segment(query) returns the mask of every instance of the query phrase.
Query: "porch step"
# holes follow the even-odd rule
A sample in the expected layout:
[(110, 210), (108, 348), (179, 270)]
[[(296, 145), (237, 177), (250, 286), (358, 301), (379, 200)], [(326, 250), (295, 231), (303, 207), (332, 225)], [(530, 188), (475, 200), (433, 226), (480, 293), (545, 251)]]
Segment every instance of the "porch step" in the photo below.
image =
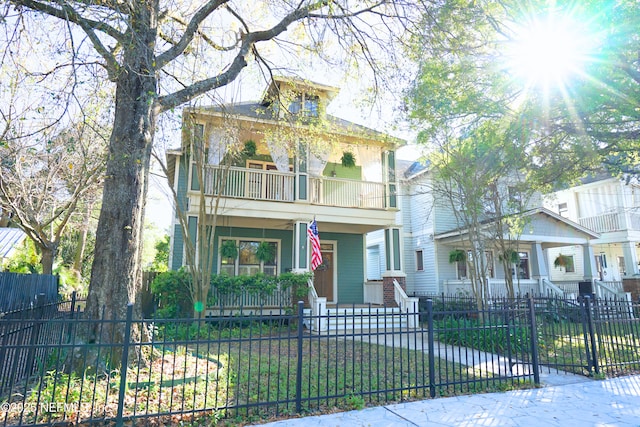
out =
[(356, 308), (327, 308), (328, 324), (328, 330), (348, 330), (371, 329), (391, 329), (407, 327), (407, 316), (402, 316), (399, 308)]

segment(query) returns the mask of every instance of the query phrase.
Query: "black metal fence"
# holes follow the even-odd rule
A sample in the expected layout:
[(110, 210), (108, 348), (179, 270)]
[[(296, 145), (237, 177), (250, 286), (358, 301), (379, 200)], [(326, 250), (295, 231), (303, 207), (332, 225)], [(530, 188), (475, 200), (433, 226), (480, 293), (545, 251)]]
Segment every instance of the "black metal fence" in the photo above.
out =
[[(640, 369), (638, 307), (631, 304), (543, 299), (510, 300), (496, 301), (481, 310), (463, 305), (463, 301), (428, 299), (422, 306), (420, 328), (388, 328), (389, 316), (404, 316), (408, 314), (373, 313), (386, 319), (369, 319), (376, 329), (351, 330), (347, 325), (347, 313), (333, 315), (346, 321), (327, 323), (342, 325), (325, 333), (313, 333), (304, 327), (318, 321), (301, 308), (292, 315), (209, 318), (200, 322), (193, 319), (135, 320), (131, 308), (126, 319), (98, 321), (67, 316), (40, 322), (40, 332), (22, 335), (24, 339), (3, 341), (0, 357), (1, 372), (7, 372), (0, 384), (0, 420), (2, 425), (52, 425), (59, 423), (122, 425), (126, 422), (172, 424), (196, 419), (198, 423), (210, 423), (219, 418), (241, 418), (242, 422), (291, 414), (357, 408), (368, 405), (457, 394), (501, 390), (539, 382), (540, 369), (554, 369), (585, 374), (618, 374)], [(101, 332), (119, 329), (125, 331), (124, 344), (88, 343), (82, 332), (97, 329)], [(26, 327), (27, 319), (0, 319), (0, 339), (4, 340), (7, 333)], [(20, 360), (27, 360), (21, 374), (13, 373), (12, 367)]]

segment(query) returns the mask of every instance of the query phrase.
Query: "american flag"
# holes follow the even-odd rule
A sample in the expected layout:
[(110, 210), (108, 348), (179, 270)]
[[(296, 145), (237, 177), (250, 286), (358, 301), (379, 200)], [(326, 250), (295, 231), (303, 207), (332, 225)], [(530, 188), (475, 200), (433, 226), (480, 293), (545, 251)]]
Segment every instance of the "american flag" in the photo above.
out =
[(311, 244), (311, 271), (315, 270), (318, 266), (322, 264), (322, 256), (321, 252), (319, 235), (316, 220), (314, 219), (309, 225), (307, 229), (308, 236)]

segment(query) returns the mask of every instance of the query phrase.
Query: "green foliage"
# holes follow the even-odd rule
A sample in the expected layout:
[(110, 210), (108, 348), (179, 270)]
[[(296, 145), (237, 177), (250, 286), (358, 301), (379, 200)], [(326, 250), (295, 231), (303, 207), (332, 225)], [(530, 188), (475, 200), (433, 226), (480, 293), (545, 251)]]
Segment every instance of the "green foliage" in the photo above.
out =
[(164, 272), (168, 271), (168, 267), (170, 247), (170, 235), (165, 235), (164, 237), (156, 242), (155, 247), (156, 252), (152, 263), (149, 271)]
[(222, 244), (220, 249), (220, 253), (223, 258), (229, 258), (233, 259), (237, 258), (238, 254), (238, 249), (234, 240), (225, 240)]
[(65, 300), (70, 300), (73, 292), (76, 292), (80, 294), (85, 294), (88, 289), (88, 281), (83, 280), (83, 278), (78, 276), (73, 270), (68, 268), (63, 265), (60, 265), (55, 269), (53, 273), (59, 276), (59, 283), (60, 281), (59, 292), (60, 296)]
[[(61, 238), (57, 253), (61, 265), (68, 268), (73, 267), (78, 248), (81, 242), (82, 232), (74, 229), (70, 230), (68, 228)], [(83, 256), (80, 262), (81, 269), (80, 273), (82, 280), (82, 286), (87, 287), (91, 273), (91, 266), (94, 258), (95, 236), (95, 232), (90, 230), (87, 234)]]
[(253, 157), (256, 155), (257, 149), (256, 143), (252, 140), (249, 140), (244, 143), (244, 147), (241, 154), (247, 157)]
[[(640, 127), (636, 109), (640, 99), (640, 86), (635, 65), (640, 42), (634, 35), (640, 12), (633, 2), (597, 2), (593, 0), (577, 3), (566, 1), (551, 2), (533, 1), (524, 10), (520, 2), (472, 2), (457, 0), (447, 0), (424, 6), (422, 32), (413, 34), (408, 55), (418, 63), (419, 73), (406, 97), (411, 116), (420, 126), (419, 140), (428, 144), (438, 137), (467, 134), (488, 121), (500, 122), (504, 127), (505, 140), (517, 145), (528, 166), (525, 170), (531, 183), (542, 187), (569, 183), (604, 163), (612, 172), (620, 171), (638, 164), (640, 148), (637, 137)], [(544, 21), (546, 15), (555, 16), (554, 25), (562, 25), (563, 17), (570, 17), (573, 22), (569, 31), (580, 34), (579, 44), (589, 46), (590, 52), (582, 55), (583, 69), (563, 81), (555, 81), (543, 87), (533, 85), (515, 74), (510, 66), (514, 59), (509, 47), (536, 21)]]
[(438, 341), (453, 345), (457, 345), (494, 353), (505, 354), (510, 346), (511, 351), (515, 353), (524, 354), (530, 352), (530, 332), (528, 327), (515, 325), (506, 325), (498, 321), (486, 322), (482, 322), (476, 319), (447, 317), (437, 323), (437, 329)]
[(356, 161), (355, 156), (352, 152), (348, 151), (344, 151), (342, 156), (341, 159), (341, 163), (343, 167), (347, 167), (350, 168), (355, 167)]
[(158, 303), (158, 308), (155, 313), (155, 317), (160, 318), (184, 318), (193, 316), (193, 306), (190, 291), (192, 284), (192, 275), (183, 269), (176, 271), (168, 271), (157, 275), (151, 285), (151, 291)]
[(272, 261), (275, 255), (275, 247), (270, 243), (262, 240), (258, 246), (256, 253), (256, 257), (261, 261), (268, 262)]
[(14, 254), (9, 261), (5, 263), (4, 269), (9, 272), (32, 274), (40, 274), (42, 271), (42, 267), (39, 258), (40, 258), (34, 243), (31, 239), (25, 239), (24, 244), (17, 248)]
[[(273, 294), (276, 289), (286, 290), (291, 289), (294, 296), (300, 299), (308, 294), (308, 281), (311, 276), (310, 273), (284, 273), (279, 276), (270, 276), (261, 273), (251, 276), (244, 275), (236, 276), (230, 276), (226, 274), (211, 275), (211, 285), (217, 292), (209, 294), (207, 306), (212, 307), (218, 304), (215, 295), (225, 296), (227, 301), (239, 301), (240, 296), (256, 296), (264, 298)], [(170, 271), (158, 274), (151, 284), (151, 290), (159, 304), (155, 314), (155, 318), (189, 318), (193, 316), (193, 305), (190, 291), (193, 279), (190, 273), (182, 269), (178, 271)]]
[(459, 262), (461, 262), (465, 261), (466, 257), (465, 251), (457, 249), (455, 249), (449, 252), (449, 263), (453, 264)]

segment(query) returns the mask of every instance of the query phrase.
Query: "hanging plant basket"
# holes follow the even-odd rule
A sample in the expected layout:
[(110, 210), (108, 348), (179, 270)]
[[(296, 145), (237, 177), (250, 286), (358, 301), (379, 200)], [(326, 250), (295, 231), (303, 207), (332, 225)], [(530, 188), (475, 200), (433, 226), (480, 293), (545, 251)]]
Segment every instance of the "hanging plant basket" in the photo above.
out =
[(514, 250), (510, 249), (507, 249), (504, 254), (500, 254), (500, 261), (506, 260), (512, 264), (518, 264), (520, 261), (520, 257), (518, 252)]
[(233, 259), (237, 258), (238, 254), (238, 249), (236, 245), (235, 241), (229, 240), (227, 240), (222, 243), (222, 245), (220, 249), (221, 256), (224, 258), (229, 258)]
[(554, 267), (558, 268), (561, 267), (566, 267), (571, 262), (571, 258), (568, 256), (564, 256), (566, 255), (559, 254), (554, 261)]
[(355, 167), (355, 156), (352, 152), (348, 151), (344, 151), (342, 156), (341, 159), (341, 163), (343, 167), (345, 167), (350, 168)]
[(454, 263), (461, 262), (465, 261), (465, 252), (462, 250), (456, 249), (449, 252), (449, 263), (453, 264)]
[(247, 157), (253, 157), (256, 155), (257, 149), (256, 143), (252, 140), (248, 140), (244, 143), (244, 147), (242, 153), (242, 154)]
[(273, 260), (274, 256), (274, 249), (272, 245), (265, 241), (264, 241), (259, 244), (256, 252), (256, 256), (260, 261), (265, 262), (269, 262)]

